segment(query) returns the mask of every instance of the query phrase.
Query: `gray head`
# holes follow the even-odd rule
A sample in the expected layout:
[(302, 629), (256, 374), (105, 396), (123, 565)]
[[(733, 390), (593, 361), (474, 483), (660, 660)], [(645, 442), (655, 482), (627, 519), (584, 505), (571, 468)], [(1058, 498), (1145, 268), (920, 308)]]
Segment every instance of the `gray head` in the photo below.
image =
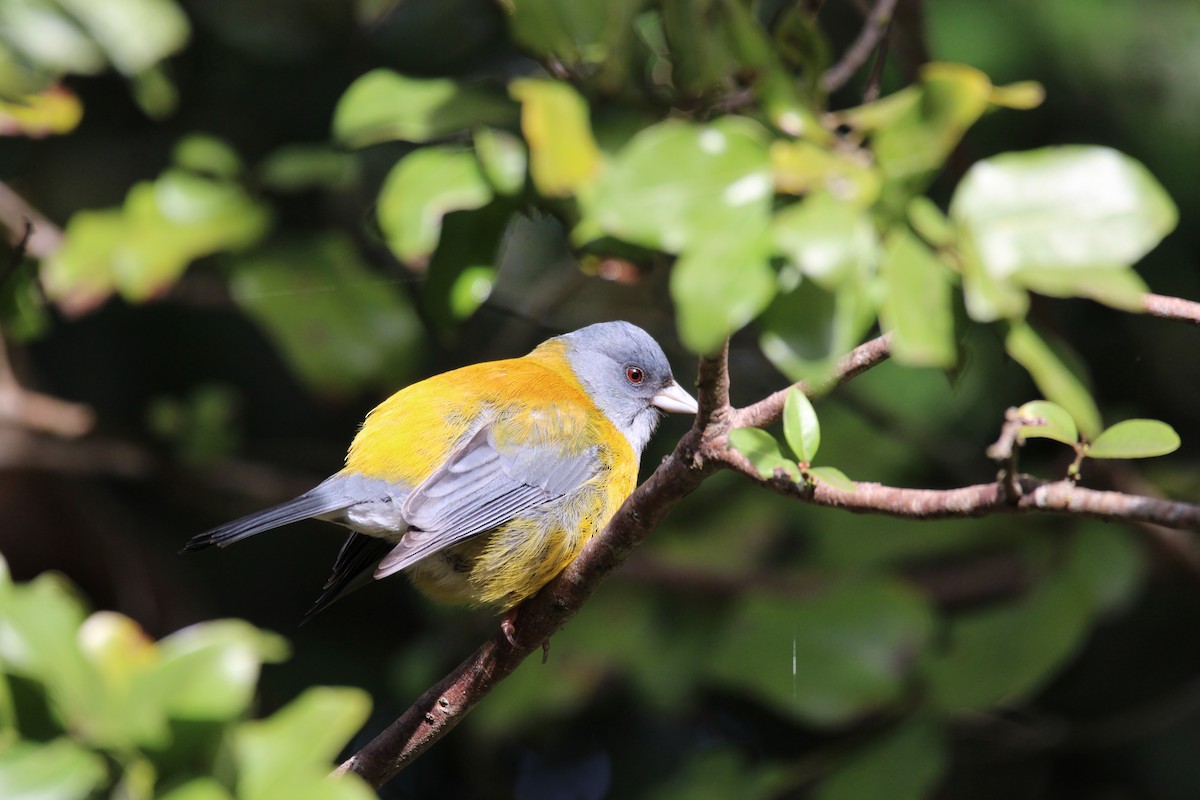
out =
[(639, 327), (624, 321), (615, 321), (591, 325), (557, 338), (567, 344), (567, 357), (574, 372), (598, 407), (625, 436), (639, 457), (658, 422), (660, 410), (681, 413), (697, 413), (697, 403), (674, 379), (667, 359), (658, 343)]

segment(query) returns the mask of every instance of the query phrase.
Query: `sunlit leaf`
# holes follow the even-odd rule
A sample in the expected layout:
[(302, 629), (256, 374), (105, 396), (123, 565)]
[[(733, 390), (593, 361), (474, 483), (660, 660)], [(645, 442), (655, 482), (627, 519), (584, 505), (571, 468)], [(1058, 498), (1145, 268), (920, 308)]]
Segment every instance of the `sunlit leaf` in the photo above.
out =
[(873, 225), (867, 214), (849, 203), (841, 202), (822, 192), (817, 192), (775, 214), (771, 226), (772, 237), (775, 247), (805, 275), (829, 289), (849, 280), (856, 280), (873, 270), (879, 249)]
[(976, 246), (970, 236), (960, 231), (957, 241), (961, 267), (964, 302), (968, 316), (978, 322), (992, 322), (1002, 319), (1022, 319), (1030, 307), (1028, 292), (1014, 280), (997, 278), (985, 268), (978, 255)]
[(783, 423), (785, 438), (790, 448), (800, 462), (810, 464), (814, 461), (820, 446), (820, 428), (816, 412), (807, 396), (794, 386), (787, 391), (783, 416)]
[(1026, 439), (1033, 438), (1047, 438), (1074, 446), (1078, 441), (1078, 431), (1075, 423), (1070, 414), (1062, 407), (1052, 402), (1039, 400), (1025, 403), (1016, 412), (1022, 417), (1043, 420), (1039, 423), (1024, 425), (1020, 427), (1020, 436)]
[(521, 128), (529, 147), (529, 168), (534, 184), (543, 195), (550, 197), (563, 197), (571, 195), (582, 185), (594, 178), (600, 166), (600, 153), (591, 130), (589, 111), (586, 101), (569, 83), (552, 80), (525, 78), (510, 83), (510, 94), (521, 103)]
[(1148, 419), (1132, 419), (1117, 423), (1100, 433), (1088, 447), (1087, 456), (1093, 458), (1127, 459), (1155, 457), (1168, 454), (1178, 449), (1181, 443), (1180, 437), (1171, 426), (1158, 420)]
[(528, 152), (520, 137), (500, 129), (488, 127), (479, 127), (472, 133), (476, 156), (485, 175), (497, 193), (508, 195), (516, 194), (523, 188), (528, 164)]
[(1100, 413), (1086, 386), (1066, 365), (1026, 322), (1018, 322), (1011, 326), (1005, 345), (1009, 355), (1026, 369), (1044, 396), (1066, 410), (1083, 434), (1089, 438), (1094, 438), (1102, 428)]
[(1176, 226), (1177, 209), (1160, 185), (1138, 161), (1109, 148), (1090, 146), (1065, 146), (996, 156), (974, 164), (958, 186), (950, 206), (951, 217), (972, 236), (982, 263), (989, 274), (1001, 280), (1021, 270), (1051, 270), (1122, 267), (1135, 263)]
[(243, 169), (242, 161), (234, 149), (227, 143), (215, 137), (201, 134), (192, 134), (180, 139), (175, 145), (172, 152), (172, 160), (178, 166), (191, 171), (220, 178), (233, 179), (240, 175)]
[(778, 443), (768, 432), (755, 428), (740, 428), (729, 432), (729, 444), (747, 458), (757, 469), (761, 477), (768, 479), (775, 477), (777, 470), (781, 470), (795, 481), (799, 480), (800, 474), (795, 463), (783, 456)]
[(427, 279), (421, 289), (421, 301), (425, 316), (444, 333), (454, 330), (463, 319), (471, 315), (489, 297), (494, 285), (500, 242), (504, 241), (513, 223), (513, 211), (502, 204), (492, 204), (481, 209), (450, 215), (445, 222), (445, 231), (430, 263)]
[(848, 492), (856, 491), (856, 487), (853, 481), (840, 470), (830, 466), (819, 466), (808, 469), (808, 475), (838, 490)]
[(824, 192), (836, 199), (863, 209), (869, 207), (878, 198), (882, 182), (881, 174), (869, 161), (866, 154), (860, 151), (847, 152), (833, 149), (805, 140), (790, 140), (780, 139), (772, 142), (769, 149), (770, 162), (775, 190), (781, 193), (801, 195), (813, 192)]
[(927, 243), (936, 248), (952, 245), (957, 235), (954, 226), (950, 220), (934, 202), (925, 195), (918, 195), (910, 201), (907, 208), (908, 221), (919, 236)]
[(0, 750), (0, 797), (36, 800), (85, 800), (95, 796), (107, 777), (107, 769), (103, 758), (66, 737), (62, 737), (45, 744), (30, 742), (7, 743)]
[(621, 149), (596, 182), (580, 198), (585, 213), (601, 231), (629, 242), (675, 254), (723, 235), (738, 236), (748, 227), (765, 226), (772, 196), (772, 184), (762, 129), (748, 120), (725, 117), (705, 126), (671, 119), (640, 131)]
[(1113, 268), (1094, 268), (1082, 267), (1071, 269), (1049, 269), (1039, 268), (1019, 270), (1013, 274), (1012, 281), (1040, 294), (1058, 297), (1086, 297), (1116, 308), (1133, 312), (1143, 311), (1143, 298), (1148, 289), (1144, 281), (1132, 270), (1121, 267)]
[(678, 328), (682, 342), (693, 351), (701, 354), (714, 352), (726, 338), (756, 317), (770, 302), (777, 290), (776, 276), (767, 259), (767, 238), (764, 230), (757, 235), (752, 227), (741, 231), (699, 240), (683, 253), (672, 268), (669, 287), (676, 310)]
[(946, 267), (929, 248), (908, 231), (894, 231), (887, 240), (881, 272), (887, 291), (880, 312), (881, 323), (894, 335), (893, 352), (898, 361), (915, 366), (950, 367), (956, 360), (951, 290)]
[(199, 777), (188, 781), (159, 796), (158, 800), (234, 800), (232, 796), (221, 783), (214, 778), (208, 777)]
[(376, 69), (358, 78), (340, 98), (333, 116), (333, 134), (335, 139), (349, 147), (361, 147), (393, 140), (426, 142), (480, 125), (513, 125), (517, 119), (517, 108), (506, 96), (478, 88), (465, 86), (447, 78), (412, 78), (384, 69)]
[(438, 243), (444, 216), (453, 211), (478, 209), (492, 200), (493, 193), (476, 160), (469, 151), (447, 147), (425, 147), (414, 151), (403, 158), (389, 172), (379, 193), (377, 216), (389, 249), (401, 260), (418, 267), (425, 266)]
[(38, 94), (22, 96), (12, 101), (0, 101), (0, 136), (24, 136), (39, 138), (50, 135), (67, 133), (75, 129), (83, 118), (83, 107), (78, 97), (68, 88), (61, 85), (55, 85)]
[(1041, 84), (1035, 81), (1021, 81), (1003, 86), (994, 86), (989, 96), (989, 102), (994, 105), (1006, 108), (1021, 110), (1029, 110), (1040, 106), (1045, 98), (1045, 89)]
[(58, 0), (58, 4), (68, 11), (88, 32), (117, 70), (128, 76), (136, 75), (183, 48), (191, 34), (187, 16), (174, 0), (106, 0), (100, 3), (89, 0)]
[(318, 687), (309, 689), (268, 719), (243, 725), (235, 735), (234, 752), (238, 768), (238, 797), (242, 800), (272, 800), (283, 797), (302, 797), (306, 800), (367, 800), (376, 796), (353, 772), (339, 777), (335, 780), (314, 781), (315, 777), (327, 774), (334, 758), (365, 721), (370, 709), (370, 698), (363, 690), (349, 688)]
[(770, 703), (771, 707), (817, 725), (835, 725), (885, 707), (901, 699), (933, 630), (933, 617), (926, 601), (919, 594), (896, 582), (879, 580), (839, 586), (799, 602), (752, 595), (744, 597), (711, 656), (711, 672), (717, 679)]

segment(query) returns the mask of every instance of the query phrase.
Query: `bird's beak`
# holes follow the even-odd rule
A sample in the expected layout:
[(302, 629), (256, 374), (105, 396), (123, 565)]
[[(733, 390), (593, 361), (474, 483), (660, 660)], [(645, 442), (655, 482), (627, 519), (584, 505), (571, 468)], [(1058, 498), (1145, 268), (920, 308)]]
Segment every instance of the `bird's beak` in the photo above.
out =
[(668, 412), (696, 414), (698, 410), (698, 402), (676, 382), (673, 380), (652, 398), (651, 405)]

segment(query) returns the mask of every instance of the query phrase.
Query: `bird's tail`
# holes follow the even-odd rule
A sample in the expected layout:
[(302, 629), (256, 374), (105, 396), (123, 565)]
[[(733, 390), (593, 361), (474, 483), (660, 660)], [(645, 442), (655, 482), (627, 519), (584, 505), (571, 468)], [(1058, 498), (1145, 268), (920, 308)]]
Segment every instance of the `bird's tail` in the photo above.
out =
[(318, 488), (283, 504), (257, 512), (224, 524), (193, 537), (183, 546), (183, 552), (189, 552), (213, 546), (223, 547), (262, 532), (305, 519), (327, 514), (348, 506), (345, 497)]

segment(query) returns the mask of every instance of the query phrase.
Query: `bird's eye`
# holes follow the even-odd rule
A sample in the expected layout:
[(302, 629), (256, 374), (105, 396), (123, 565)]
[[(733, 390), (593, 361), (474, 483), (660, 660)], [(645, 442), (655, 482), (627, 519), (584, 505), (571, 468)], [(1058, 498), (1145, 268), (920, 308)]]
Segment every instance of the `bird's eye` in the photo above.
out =
[(633, 384), (639, 384), (643, 381), (645, 376), (644, 372), (640, 367), (634, 366), (628, 366), (626, 369), (626, 376), (628, 381)]

